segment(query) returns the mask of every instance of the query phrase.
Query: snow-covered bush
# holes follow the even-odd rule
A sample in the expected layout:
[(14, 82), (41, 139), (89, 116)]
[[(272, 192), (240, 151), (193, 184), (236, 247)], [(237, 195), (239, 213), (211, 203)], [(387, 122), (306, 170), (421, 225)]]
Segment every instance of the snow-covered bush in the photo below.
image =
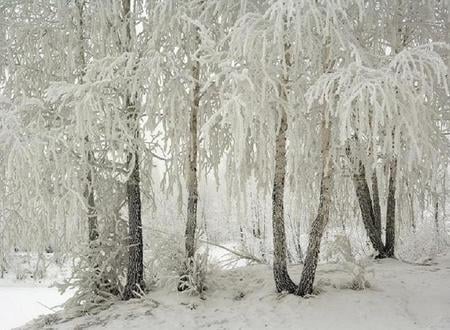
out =
[(179, 279), (178, 290), (183, 291), (190, 295), (195, 295), (199, 294), (202, 296), (203, 292), (207, 289), (207, 280), (208, 256), (208, 251), (201, 253), (196, 253), (194, 257), (187, 260), (185, 262), (184, 268)]
[(36, 280), (42, 279), (46, 276), (48, 267), (50, 266), (51, 261), (47, 258), (45, 254), (41, 253), (37, 254), (37, 259), (32, 273), (32, 277)]
[(10, 252), (6, 251), (0, 252), (0, 273), (10, 272), (18, 280), (41, 280), (48, 276), (47, 271), (50, 265), (54, 263), (53, 254), (26, 252)]
[(370, 262), (368, 258), (357, 259), (355, 258), (349, 238), (344, 235), (336, 235), (334, 240), (327, 244), (326, 243), (324, 257), (329, 262), (337, 262), (341, 264), (345, 273), (351, 276), (351, 280), (347, 282), (341, 287), (355, 290), (363, 290), (371, 286), (367, 276), (373, 275), (373, 271), (370, 267)]
[(23, 266), (25, 265), (21, 264), (16, 264), (16, 266), (14, 270), (15, 275), (17, 280), (24, 280), (29, 277), (31, 273), (29, 269)]
[[(96, 313), (108, 307), (121, 296), (126, 276), (126, 264), (127, 258), (125, 241), (123, 235), (120, 234), (121, 230), (111, 231), (101, 234), (99, 238), (81, 251), (79, 257), (74, 257), (73, 272), (70, 278), (64, 282), (57, 285), (60, 291), (64, 292), (69, 289), (76, 289), (75, 294), (65, 303), (65, 310), (68, 317), (74, 317), (86, 313)], [(126, 225), (122, 222), (121, 226)]]
[(177, 288), (185, 293), (193, 295), (202, 294), (208, 287), (207, 274), (215, 270), (209, 263), (209, 251), (208, 247), (200, 246), (200, 242), (197, 238), (196, 246), (200, 247), (193, 258), (186, 260), (183, 243), (184, 243), (183, 236), (179, 233), (171, 233), (171, 234), (155, 231), (150, 240), (152, 244), (145, 262), (146, 274), (146, 282), (148, 286)]
[(348, 288), (354, 290), (364, 290), (371, 287), (369, 280), (367, 279), (369, 275), (374, 276), (373, 270), (369, 269), (369, 263), (366, 259), (353, 262), (348, 262), (344, 263), (344, 270), (353, 277), (351, 279), (346, 285), (345, 283), (344, 288)]
[(429, 264), (431, 261), (437, 254), (442, 253), (447, 245), (448, 235), (444, 232), (437, 232), (433, 226), (427, 226), (425, 225), (418, 228), (415, 232), (413, 231), (408, 232), (404, 237), (400, 237), (397, 249), (397, 254), (400, 259), (408, 262), (420, 264)]
[(181, 272), (184, 259), (184, 252), (182, 244), (183, 239), (181, 234), (169, 234), (157, 231), (153, 231), (151, 234), (146, 247), (145, 261), (145, 280), (148, 287), (165, 287), (170, 285), (174, 288)]

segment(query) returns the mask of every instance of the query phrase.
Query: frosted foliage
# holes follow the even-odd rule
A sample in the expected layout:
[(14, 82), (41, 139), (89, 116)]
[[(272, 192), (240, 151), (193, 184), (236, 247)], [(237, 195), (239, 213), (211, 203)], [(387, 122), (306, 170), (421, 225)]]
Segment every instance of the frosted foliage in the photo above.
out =
[[(144, 64), (151, 67), (149, 95), (146, 99), (146, 106), (148, 118), (148, 125), (164, 132), (161, 138), (162, 148), (172, 155), (164, 165), (166, 170), (161, 184), (170, 191), (182, 185), (184, 175), (177, 175), (186, 171), (188, 157), (189, 125), (187, 125), (194, 96), (194, 85), (199, 84), (199, 128), (204, 125), (220, 106), (219, 96), (222, 91), (226, 72), (222, 72), (219, 64), (226, 46), (225, 36), (239, 11), (240, 2), (218, 1), (151, 1), (148, 7), (148, 30), (153, 44), (149, 44), (153, 62)], [(202, 131), (199, 137), (198, 169), (201, 177), (212, 171), (216, 180), (218, 180), (218, 168), (224, 151), (228, 149), (231, 143), (227, 128), (212, 124), (210, 129)], [(195, 80), (192, 69), (197, 62), (199, 66), (199, 81)], [(166, 21), (166, 26), (160, 23)]]
[[(375, 196), (378, 191), (381, 227), (377, 234), (385, 244), (388, 205), (395, 205), (395, 256), (406, 262), (430, 264), (433, 257), (446, 249), (448, 242), (448, 179), (450, 116), (449, 63), (449, 5), (445, 1), (415, 0), (165, 0), (130, 1), (129, 14), (125, 14), (128, 1), (106, 0), (0, 0), (0, 186), (0, 276), (13, 269), (15, 253), (42, 256), (47, 250), (59, 262), (75, 259), (72, 276), (62, 287), (78, 289), (69, 305), (75, 314), (102, 310), (122, 295), (127, 279), (129, 204), (137, 207), (134, 214), (142, 222), (145, 278), (149, 290), (176, 290), (181, 275), (186, 277), (186, 293), (201, 293), (201, 297), (217, 294), (208, 274), (215, 262), (225, 269), (255, 263), (272, 263), (274, 257), (273, 220), (277, 215), (285, 230), (286, 260), (295, 267), (305, 261), (309, 239), (322, 246), (319, 263), (340, 263), (346, 279), (344, 288), (366, 289), (372, 281), (370, 263), (365, 260), (374, 256), (366, 213), (360, 209), (362, 196), (375, 213)], [(330, 217), (320, 241), (316, 227), (311, 227), (323, 199), (322, 177), (329, 179)], [(187, 203), (194, 200), (195, 216), (196, 255), (186, 262), (185, 250)], [(46, 263), (41, 263), (34, 273), (45, 278)], [(97, 232), (93, 240), (87, 233), (95, 221)], [(209, 257), (210, 250), (221, 251), (219, 261)], [(330, 151), (321, 148), (330, 131)], [(194, 141), (198, 147), (195, 164), (191, 161)], [(16, 268), (19, 278), (30, 277), (29, 272)], [(195, 135), (192, 130), (194, 109), (198, 116)], [(130, 185), (135, 188), (135, 205), (130, 201)], [(192, 189), (194, 174), (199, 188)]]
[[(44, 105), (37, 100), (24, 98), (16, 104), (11, 103), (1, 111), (2, 132), (3, 136), (1, 146), (5, 166), (3, 169), (4, 181), (7, 185), (3, 202), (5, 213), (5, 220), (11, 224), (15, 223), (14, 237), (33, 237), (33, 239), (24, 241), (24, 248), (31, 244), (37, 249), (42, 250), (57, 242), (60, 237), (64, 237), (75, 228), (70, 222), (67, 227), (67, 219), (79, 215), (81, 210), (75, 209), (83, 206), (76, 188), (77, 171), (75, 167), (69, 167), (69, 171), (62, 171), (62, 167), (72, 163), (66, 159), (61, 159), (58, 155), (61, 147), (51, 137), (52, 132), (48, 132), (45, 127), (45, 121), (40, 112)], [(67, 232), (60, 231), (65, 225)], [(46, 226), (41, 226), (37, 219)]]
[[(251, 175), (258, 177), (258, 187), (269, 194), (273, 173), (275, 139), (282, 112), (286, 112), (289, 124), (288, 135), (288, 174), (292, 187), (317, 185), (317, 176), (307, 171), (318, 155), (318, 148), (312, 148), (317, 142), (319, 111), (309, 112), (304, 96), (313, 81), (325, 71), (341, 62), (343, 57), (358, 61), (362, 55), (356, 39), (352, 38), (353, 18), (362, 19), (364, 14), (362, 3), (342, 1), (273, 1), (265, 5), (249, 9), (237, 22), (235, 28), (230, 35), (230, 47), (233, 57), (225, 62), (229, 69), (229, 88), (224, 95), (221, 111), (217, 112), (216, 119), (221, 121), (221, 125), (231, 128), (236, 142), (232, 147), (233, 159), (227, 167), (241, 176), (229, 176), (230, 191), (235, 192), (242, 190)], [(325, 48), (334, 50), (326, 56)], [(310, 204), (307, 198), (301, 198), (305, 204)], [(307, 159), (302, 155), (309, 155)]]

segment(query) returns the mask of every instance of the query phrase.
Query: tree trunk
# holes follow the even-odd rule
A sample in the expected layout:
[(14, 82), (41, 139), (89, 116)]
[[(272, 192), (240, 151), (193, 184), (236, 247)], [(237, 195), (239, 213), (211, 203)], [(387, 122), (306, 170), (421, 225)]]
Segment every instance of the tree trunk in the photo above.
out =
[[(193, 93), (193, 100), (190, 115), (190, 125), (189, 164), (187, 175), (188, 194), (187, 217), (185, 235), (185, 243), (186, 257), (189, 259), (193, 258), (195, 253), (195, 237), (197, 222), (198, 187), (197, 167), (198, 143), (198, 117), (200, 98), (200, 86), (199, 82), (200, 72), (200, 63), (195, 60), (192, 70), (192, 74), (194, 82)], [(197, 42), (199, 38), (197, 35)]]
[(434, 205), (434, 217), (435, 231), (435, 235), (438, 249), (440, 250), (441, 248), (440, 230), (439, 219), (439, 197), (437, 191), (434, 194), (434, 200), (435, 198)]
[[(127, 92), (125, 96), (125, 105), (127, 113), (128, 127), (134, 138), (131, 144), (127, 157), (127, 165), (131, 173), (126, 183), (128, 208), (128, 226), (129, 244), (128, 257), (127, 280), (122, 299), (127, 300), (136, 296), (135, 291), (138, 292), (145, 289), (143, 273), (143, 241), (142, 230), (141, 207), (140, 180), (140, 173), (139, 158), (137, 142), (139, 138), (139, 120), (135, 103)], [(126, 23), (126, 37), (123, 50), (127, 52), (131, 51), (131, 37), (130, 0), (122, 0), (122, 18)]]
[(395, 223), (396, 201), (396, 196), (395, 198), (396, 190), (396, 180), (397, 164), (397, 160), (395, 159), (390, 162), (390, 172), (388, 190), (387, 210), (386, 215), (386, 244), (385, 248), (387, 257), (394, 257), (395, 237)]
[[(86, 182), (83, 195), (87, 203), (88, 236), (91, 243), (99, 237), (98, 228), (98, 224), (95, 201), (93, 183), (93, 178), (91, 166), (94, 158), (94, 154), (90, 149), (86, 153), (87, 163), (88, 169), (86, 175)], [(84, 77), (86, 66), (84, 39), (84, 23), (83, 16), (85, 0), (76, 0), (75, 4), (78, 10), (78, 21), (77, 28), (79, 47), (78, 59), (80, 68), (79, 77), (79, 83), (84, 84)], [(85, 135), (85, 147), (89, 148), (89, 137)]]
[[(284, 198), (286, 175), (287, 158), (286, 137), (288, 126), (286, 106), (282, 105), (280, 111), (280, 126), (276, 135), (275, 148), (275, 169), (272, 196), (272, 215), (273, 237), (273, 272), (275, 284), (277, 292), (286, 291), (293, 294), (297, 288), (296, 284), (292, 281), (288, 273), (287, 266), (287, 248), (284, 211)], [(285, 41), (284, 48), (284, 60), (286, 67), (286, 71), (284, 75), (282, 83), (280, 85), (280, 95), (286, 105), (288, 103), (288, 95), (289, 69), (292, 65), (290, 55), (290, 44)]]
[(377, 235), (381, 238), (382, 233), (381, 216), (381, 208), (379, 196), (378, 180), (376, 170), (374, 170), (372, 176), (372, 202), (374, 218), (374, 225), (377, 232)]
[[(354, 173), (352, 178), (355, 188), (361, 212), (363, 223), (367, 234), (371, 242), (373, 247), (378, 253), (378, 257), (382, 258), (386, 256), (385, 249), (384, 245), (381, 238), (381, 221), (376, 218), (368, 184), (366, 179), (365, 172), (365, 167), (363, 163), (359, 161), (358, 170)], [(379, 228), (375, 227), (378, 222), (380, 226)], [(379, 200), (378, 202), (378, 208), (379, 206)]]
[(414, 205), (414, 200), (412, 195), (410, 191), (408, 194), (410, 205), (410, 217), (411, 225), (413, 233), (416, 233), (416, 227)]
[[(128, 153), (127, 158), (127, 165), (131, 172), (126, 184), (128, 208), (128, 229), (129, 241), (127, 279), (127, 283), (124, 290), (123, 299), (127, 300), (136, 296), (133, 291), (140, 290), (145, 290), (145, 285), (143, 275), (143, 239), (142, 230), (141, 207), (140, 180), (140, 171), (138, 150), (135, 150)], [(135, 107), (127, 97), (127, 108), (130, 113), (129, 117), (129, 121), (134, 123), (136, 126), (138, 125)], [(139, 139), (138, 127), (130, 128), (135, 130), (135, 138)]]
[(273, 273), (277, 292), (286, 291), (293, 294), (296, 290), (296, 286), (289, 276), (286, 262), (287, 252), (284, 213), (284, 196), (287, 160), (286, 159), (286, 132), (288, 127), (287, 120), (287, 116), (284, 110), (283, 110), (279, 129), (276, 138), (275, 161), (275, 171), (272, 196), (272, 214), (273, 236), (273, 245), (274, 249), (273, 262)]
[(439, 203), (437, 199), (435, 202), (434, 209), (435, 207), (434, 214), (435, 226), (436, 234), (439, 235)]
[(145, 285), (143, 275), (143, 240), (142, 233), (141, 210), (140, 183), (139, 161), (137, 152), (128, 154), (128, 163), (129, 165), (133, 164), (133, 156), (134, 158), (134, 163), (131, 176), (127, 182), (128, 218), (129, 216), (129, 254), (127, 276), (127, 283), (124, 292), (123, 298), (127, 300), (135, 296), (133, 291), (138, 290), (145, 290)]
[[(388, 194), (386, 216), (386, 224), (385, 245), (386, 255), (389, 257), (394, 257), (395, 241), (395, 232), (396, 202), (396, 184), (397, 162), (395, 155), (393, 155), (389, 165), (389, 171)], [(403, 14), (402, 16), (403, 9), (406, 4), (402, 0), (398, 0), (397, 7), (395, 11), (395, 22), (396, 32), (394, 36), (393, 49), (394, 53), (397, 54), (407, 46), (408, 34), (408, 25), (403, 22)], [(395, 125), (392, 134), (392, 151), (395, 151), (394, 141), (395, 139)]]
[[(185, 270), (180, 279), (177, 290), (182, 291), (186, 289), (185, 278), (191, 271), (196, 249), (197, 212), (198, 204), (198, 176), (197, 172), (198, 160), (198, 120), (200, 100), (201, 99), (200, 90), (200, 62), (195, 59), (192, 68), (193, 87), (192, 94), (192, 101), (190, 114), (189, 127), (190, 136), (189, 145), (189, 158), (187, 174), (187, 186), (188, 194), (187, 215), (185, 233), (185, 253), (186, 257), (185, 264)], [(195, 33), (195, 49), (200, 48), (200, 38), (198, 28)]]
[[(93, 160), (93, 151), (87, 151), (88, 170), (86, 176), (86, 180), (87, 182), (85, 186), (84, 197), (86, 199), (87, 203), (88, 233), (90, 242), (94, 242), (99, 237), (98, 228), (98, 224), (94, 194), (93, 181), (92, 174), (92, 170), (90, 167)], [(90, 143), (88, 137), (85, 138), (86, 143)]]
[[(443, 204), (442, 211), (442, 217), (443, 219), (447, 219), (447, 215), (446, 211), (447, 207), (447, 190), (446, 185), (447, 175), (448, 165), (449, 164), (445, 163), (443, 175), (442, 188), (443, 195), (442, 206)], [(450, 17), (450, 12), (449, 15)], [(450, 21), (449, 24), (450, 26)]]
[(322, 137), (322, 155), (323, 165), (320, 192), (320, 199), (318, 213), (312, 224), (306, 256), (300, 282), (298, 287), (297, 294), (301, 296), (309, 295), (313, 293), (313, 287), (320, 249), (321, 240), (328, 222), (332, 200), (333, 168), (331, 146), (331, 123), (327, 122), (325, 114), (323, 114), (321, 131)]
[[(372, 175), (373, 202), (370, 192), (369, 186), (366, 177), (366, 170), (362, 161), (356, 160), (352, 152), (351, 145), (348, 143), (346, 147), (346, 154), (352, 164), (356, 167), (355, 162), (357, 162), (357, 169), (353, 169), (352, 181), (355, 188), (356, 194), (360, 208), (363, 223), (368, 237), (379, 258), (385, 258), (385, 248), (381, 236), (381, 215), (379, 197), (377, 176), (375, 170)], [(358, 141), (358, 137), (356, 136), (354, 141)]]

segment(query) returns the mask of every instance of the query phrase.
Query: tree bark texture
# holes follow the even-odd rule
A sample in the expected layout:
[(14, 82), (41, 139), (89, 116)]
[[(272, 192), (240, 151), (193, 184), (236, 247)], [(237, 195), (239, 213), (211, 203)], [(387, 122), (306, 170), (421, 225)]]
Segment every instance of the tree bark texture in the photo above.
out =
[[(354, 172), (352, 178), (355, 188), (361, 212), (364, 227), (373, 247), (378, 252), (378, 257), (385, 257), (385, 248), (381, 236), (381, 220), (377, 219), (374, 211), (377, 207), (373, 205), (368, 184), (366, 178), (364, 164), (359, 160), (358, 170)], [(379, 199), (378, 201), (378, 207), (379, 209)], [(380, 227), (377, 227), (378, 223)]]
[[(189, 128), (190, 133), (189, 152), (189, 161), (187, 175), (188, 203), (187, 208), (187, 215), (185, 235), (185, 247), (186, 257), (189, 259), (194, 257), (195, 253), (195, 238), (197, 223), (198, 186), (198, 177), (197, 173), (198, 159), (198, 117), (200, 101), (200, 85), (199, 81), (200, 75), (200, 63), (196, 60), (193, 64), (192, 68), (193, 86), (192, 104), (191, 106)], [(196, 30), (196, 45), (200, 46), (200, 38)]]
[[(87, 151), (87, 159), (89, 167), (87, 171), (86, 178), (87, 183), (85, 185), (84, 197), (87, 202), (87, 207), (88, 229), (89, 241), (91, 242), (95, 241), (99, 237), (98, 228), (98, 221), (97, 217), (93, 185), (92, 170), (90, 167), (93, 160), (93, 151)], [(88, 137), (84, 137), (87, 144), (89, 141)]]
[(275, 161), (275, 171), (272, 196), (272, 214), (273, 236), (273, 245), (274, 249), (273, 256), (273, 273), (277, 292), (287, 291), (293, 294), (296, 290), (296, 286), (289, 276), (286, 263), (287, 253), (286, 238), (284, 212), (284, 196), (287, 160), (286, 159), (286, 132), (288, 127), (286, 114), (283, 110), (280, 126), (276, 138)]
[[(189, 154), (187, 174), (186, 178), (188, 194), (187, 213), (185, 233), (185, 269), (178, 284), (178, 290), (182, 291), (187, 288), (185, 284), (187, 276), (191, 270), (196, 250), (197, 211), (198, 207), (198, 176), (197, 172), (198, 164), (198, 123), (199, 109), (201, 97), (200, 92), (201, 87), (199, 82), (200, 76), (200, 61), (194, 60), (191, 71), (193, 80), (192, 100), (190, 112), (189, 127)], [(200, 38), (198, 29), (196, 29), (195, 36), (195, 50), (200, 46)]]
[(195, 253), (195, 235), (197, 223), (198, 186), (197, 169), (198, 137), (198, 115), (200, 98), (199, 94), (200, 88), (198, 81), (199, 75), (199, 63), (196, 62), (192, 70), (195, 81), (193, 95), (194, 93), (192, 108), (191, 106), (190, 121), (190, 134), (189, 157), (189, 163), (187, 179), (188, 187), (188, 195), (187, 216), (185, 236), (186, 241), (185, 244), (186, 254), (187, 258), (192, 258)]
[(386, 244), (385, 248), (387, 257), (394, 257), (395, 247), (395, 231), (396, 223), (395, 225), (396, 207), (396, 196), (395, 198), (396, 190), (396, 182), (397, 164), (397, 160), (395, 159), (390, 162), (389, 170), (390, 170), (389, 176), (388, 195), (386, 217)]
[(284, 197), (286, 176), (287, 158), (286, 134), (288, 127), (287, 111), (286, 106), (288, 100), (289, 68), (292, 66), (290, 54), (290, 45), (287, 41), (284, 45), (284, 61), (286, 66), (286, 70), (280, 88), (280, 96), (285, 104), (281, 106), (280, 113), (280, 126), (277, 131), (275, 145), (275, 169), (272, 196), (272, 215), (273, 237), (273, 246), (274, 250), (273, 261), (273, 272), (275, 284), (277, 292), (286, 291), (293, 294), (297, 288), (296, 284), (292, 281), (288, 273), (287, 264), (287, 248), (284, 211)]
[(312, 224), (309, 237), (309, 241), (305, 260), (300, 282), (298, 287), (297, 294), (300, 296), (308, 295), (313, 293), (313, 286), (320, 250), (321, 239), (322, 239), (329, 217), (332, 200), (333, 168), (331, 145), (331, 123), (326, 121), (325, 115), (324, 113), (322, 120), (321, 134), (322, 136), (322, 155), (323, 165), (320, 192), (320, 199), (318, 213)]
[[(128, 257), (127, 280), (122, 299), (127, 300), (136, 296), (135, 291), (145, 290), (145, 286), (143, 274), (143, 239), (142, 230), (140, 180), (140, 172), (138, 148), (136, 143), (139, 138), (139, 120), (135, 103), (132, 99), (128, 92), (125, 96), (125, 105), (127, 113), (128, 127), (134, 139), (131, 143), (127, 157), (127, 162), (128, 168), (131, 172), (126, 184), (128, 208), (128, 232), (129, 238)], [(131, 13), (130, 0), (122, 0), (122, 17), (126, 24), (126, 38), (124, 44), (124, 51), (130, 51), (131, 35), (131, 21), (130, 17)]]
[[(144, 290), (145, 286), (143, 274), (143, 244), (142, 225), (141, 210), (140, 177), (139, 156), (137, 151), (132, 151), (127, 156), (127, 161), (128, 167), (131, 171), (131, 174), (127, 181), (126, 185), (128, 208), (128, 231), (129, 237), (127, 280), (123, 296), (125, 300), (129, 299), (135, 296), (134, 291), (139, 290)], [(131, 116), (136, 117), (134, 106), (135, 105), (129, 104), (128, 111), (132, 112)], [(138, 138), (139, 135), (136, 127), (135, 137)]]
[(379, 195), (378, 180), (376, 170), (374, 170), (372, 176), (372, 202), (374, 218), (374, 225), (378, 236), (381, 237), (382, 233), (381, 207)]

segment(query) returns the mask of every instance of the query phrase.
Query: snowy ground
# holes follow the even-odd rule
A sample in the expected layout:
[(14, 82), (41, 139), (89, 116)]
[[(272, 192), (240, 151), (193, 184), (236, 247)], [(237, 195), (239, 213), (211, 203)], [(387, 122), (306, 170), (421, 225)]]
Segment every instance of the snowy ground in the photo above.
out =
[[(60, 309), (56, 306), (62, 305), (72, 294), (71, 292), (61, 295), (56, 288), (50, 286), (56, 281), (60, 281), (70, 273), (68, 267), (59, 267), (52, 263), (53, 255), (49, 254), (44, 255), (46, 267), (46, 278), (37, 280), (33, 278), (33, 272), (36, 261), (36, 257), (30, 257), (26, 254), (22, 254), (18, 253), (11, 257), (10, 264), (11, 271), (4, 274), (4, 278), (0, 278), (0, 330), (7, 330), (18, 327), (43, 314), (49, 314)], [(21, 280), (16, 278), (21, 276)]]
[(63, 303), (68, 298), (67, 294), (63, 296), (54, 288), (29, 286), (5, 286), (4, 282), (0, 280), (0, 330), (8, 330), (20, 326), (29, 321), (39, 316), (39, 315), (52, 313), (51, 307), (52, 308)]
[[(275, 294), (270, 267), (262, 265), (250, 266), (216, 273), (205, 300), (195, 297), (189, 297), (170, 288), (158, 290), (149, 294), (147, 299), (125, 302), (120, 302), (110, 309), (94, 316), (87, 316), (62, 323), (50, 325), (52, 329), (239, 329), (381, 329), (450, 329), (450, 254), (438, 256), (431, 265), (426, 266), (414, 265), (394, 260), (375, 261), (369, 268), (368, 277), (372, 288), (361, 291), (346, 289), (352, 276), (339, 265), (319, 265), (318, 282), (322, 293), (308, 299), (302, 299), (292, 295)], [(298, 281), (301, 266), (291, 268), (291, 276)], [(28, 324), (28, 329), (42, 328), (42, 323)]]

